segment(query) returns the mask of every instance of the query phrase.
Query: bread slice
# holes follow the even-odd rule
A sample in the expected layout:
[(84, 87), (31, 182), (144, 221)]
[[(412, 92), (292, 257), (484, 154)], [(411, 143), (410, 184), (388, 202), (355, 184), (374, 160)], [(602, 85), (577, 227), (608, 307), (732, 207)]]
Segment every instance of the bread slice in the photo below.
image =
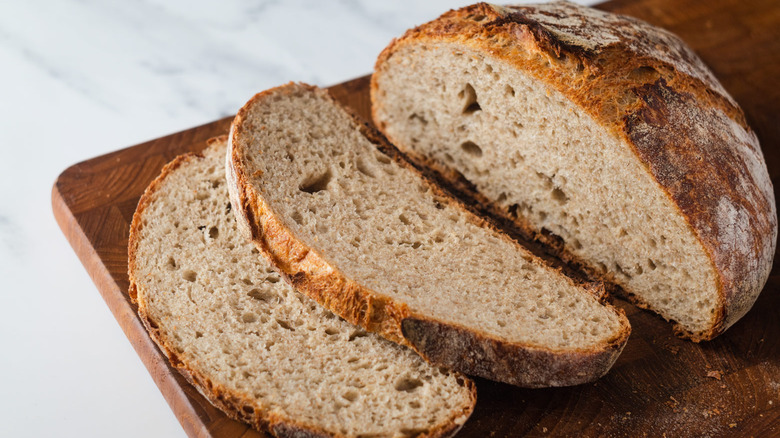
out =
[(592, 274), (620, 286), (634, 302), (674, 322), (679, 333), (696, 341), (710, 339), (723, 332), (749, 310), (768, 278), (776, 245), (777, 219), (773, 190), (755, 133), (746, 125), (742, 111), (698, 57), (678, 37), (641, 21), (563, 2), (538, 5), (499, 7), (482, 3), (451, 12), (410, 31), (387, 47), (378, 58), (371, 88), (374, 121), (385, 136), (413, 160), (438, 170), (445, 179), (482, 203), (485, 209), (514, 222), (529, 235), (557, 247), (560, 256), (584, 265)]
[(171, 162), (146, 191), (133, 218), (129, 247), (130, 294), (137, 301), (139, 314), (152, 337), (173, 364), (205, 397), (232, 417), (282, 437), (316, 436), (373, 437), (452, 436), (471, 414), (476, 400), (475, 385), (464, 376), (428, 365), (413, 352), (350, 325), (291, 288), (258, 253), (256, 249), (238, 233), (224, 178), (225, 136), (206, 149), (203, 156), (183, 155)]
[(561, 274), (476, 215), (410, 166), (396, 150), (335, 102), (325, 91), (301, 84), (290, 84), (255, 95), (239, 112), (232, 125), (228, 158), (228, 182), (238, 220), (257, 245), (298, 289), (349, 321), (414, 349), (431, 362), (479, 376), (528, 387), (572, 385), (590, 381), (606, 373), (626, 343), (630, 329), (623, 312), (599, 301), (602, 288), (588, 289)]

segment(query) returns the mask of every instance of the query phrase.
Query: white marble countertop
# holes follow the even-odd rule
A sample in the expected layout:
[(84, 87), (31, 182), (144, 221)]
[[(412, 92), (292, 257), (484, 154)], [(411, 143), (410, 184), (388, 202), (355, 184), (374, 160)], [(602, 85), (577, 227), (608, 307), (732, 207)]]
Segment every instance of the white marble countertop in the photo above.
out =
[(454, 0), (380, 2), (365, 0), (313, 1), (195, 1), (9, 0), (0, 2), (0, 208), (0, 376), (0, 437), (31, 436), (184, 436), (184, 432), (55, 223), (50, 204), (51, 187), (60, 172), (76, 162), (233, 114), (253, 93), (294, 79), (325, 86), (369, 73), (380, 50), (405, 29), (438, 16), (445, 10), (471, 2)]

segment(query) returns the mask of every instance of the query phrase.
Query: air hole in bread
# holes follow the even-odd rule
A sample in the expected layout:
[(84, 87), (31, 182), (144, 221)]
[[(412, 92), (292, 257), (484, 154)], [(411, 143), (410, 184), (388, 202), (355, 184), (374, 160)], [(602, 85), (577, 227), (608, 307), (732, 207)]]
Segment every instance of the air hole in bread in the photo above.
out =
[(358, 329), (356, 330), (355, 330), (351, 333), (350, 334), (348, 338), (349, 341), (352, 341), (357, 338), (360, 338), (368, 336), (368, 333), (362, 330)]
[(541, 180), (545, 189), (552, 189), (553, 185), (553, 183), (552, 178), (540, 172), (536, 172), (537, 177)]
[(266, 282), (274, 284), (279, 282), (280, 280), (281, 279), (277, 276), (270, 276), (265, 278)]
[(622, 228), (621, 228), (619, 232), (619, 237), (626, 237), (628, 234), (626, 230)]
[(401, 213), (398, 217), (401, 222), (405, 225), (409, 225), (411, 223), (409, 219), (407, 218), (405, 214)]
[(195, 334), (195, 338), (197, 339), (203, 337), (203, 333), (199, 331), (196, 331)]
[(302, 215), (300, 212), (296, 211), (291, 214), (291, 217), (295, 223), (296, 222), (298, 225), (302, 225), (304, 224), (304, 220)]
[(182, 277), (186, 280), (190, 282), (194, 282), (196, 280), (197, 276), (197, 275), (194, 271), (190, 270), (186, 270), (182, 273)]
[(475, 143), (471, 141), (467, 141), (461, 144), (461, 148), (464, 152), (473, 157), (482, 157), (483, 153), (482, 149)]
[(277, 318), (276, 321), (279, 326), (287, 330), (294, 331), (296, 330), (288, 323), (287, 322)]
[[(518, 138), (516, 137), (520, 136), (520, 131), (524, 128), (523, 124), (519, 122), (515, 122), (514, 127), (511, 131), (513, 137)], [(522, 155), (518, 154), (519, 158), (518, 162), (522, 163), (526, 159)], [(514, 162), (511, 164), (513, 164), (517, 165), (518, 164)]]
[(397, 381), (395, 385), (395, 389), (399, 391), (408, 392), (412, 392), (424, 384), (420, 379), (414, 378), (406, 377)]
[(267, 290), (253, 289), (246, 294), (256, 300), (267, 303), (275, 300), (279, 297), (273, 292)]
[(375, 174), (373, 169), (372, 169), (363, 161), (361, 157), (358, 157), (356, 161), (356, 169), (361, 173), (371, 178), (375, 178)]
[(201, 192), (196, 195), (196, 199), (200, 201), (204, 200), (209, 198), (210, 195), (209, 192)]
[(355, 391), (348, 391), (341, 396), (346, 400), (350, 402), (352, 402), (356, 401), (358, 397), (358, 393)]
[(654, 270), (658, 267), (657, 266), (653, 259), (648, 259), (647, 262), (650, 269), (650, 270)]
[(256, 322), (258, 318), (256, 314), (249, 312), (247, 312), (242, 314), (241, 319), (243, 323), (252, 323)]
[(551, 195), (552, 199), (562, 205), (568, 202), (569, 199), (565, 192), (561, 189), (557, 187), (552, 190)]
[(216, 226), (212, 226), (209, 230), (208, 234), (211, 239), (216, 239), (219, 235), (219, 230)]
[(166, 266), (169, 270), (173, 270), (177, 269), (177, 265), (175, 260), (173, 257), (169, 257), (167, 263), (166, 262)]
[(410, 120), (418, 122), (423, 125), (423, 126), (428, 124), (428, 122), (426, 118), (416, 113), (412, 113), (409, 117), (409, 121)]
[(328, 185), (332, 179), (332, 173), (330, 169), (327, 169), (324, 173), (317, 175), (318, 174), (309, 175), (299, 187), (299, 189), (303, 192), (311, 194), (326, 190)]
[(462, 112), (464, 114), (472, 114), (482, 109), (477, 99), (477, 95), (475, 90), (471, 84), (467, 83), (461, 91), (459, 92), (458, 97), (463, 101)]
[(329, 327), (325, 329), (325, 333), (328, 335), (337, 335), (339, 332), (339, 330), (334, 328)]
[(513, 87), (509, 85), (506, 85), (505, 88), (505, 94), (509, 96), (514, 97), (516, 93)]

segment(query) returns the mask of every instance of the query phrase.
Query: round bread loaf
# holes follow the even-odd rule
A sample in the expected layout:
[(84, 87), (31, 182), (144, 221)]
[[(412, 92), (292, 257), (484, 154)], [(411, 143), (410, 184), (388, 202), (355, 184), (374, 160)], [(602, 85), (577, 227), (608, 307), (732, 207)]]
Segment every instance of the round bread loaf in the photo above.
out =
[(674, 322), (679, 334), (697, 341), (714, 338), (748, 312), (768, 278), (776, 245), (777, 218), (772, 186), (756, 135), (747, 125), (742, 111), (696, 54), (673, 34), (641, 21), (564, 2), (540, 5), (500, 7), (482, 3), (446, 13), (438, 19), (411, 30), (388, 46), (378, 58), (371, 86), (374, 122), (390, 141), (417, 162), (434, 169), (485, 210), (509, 220), (529, 236), (547, 243), (563, 258), (581, 265), (592, 274), (619, 286), (632, 301)]

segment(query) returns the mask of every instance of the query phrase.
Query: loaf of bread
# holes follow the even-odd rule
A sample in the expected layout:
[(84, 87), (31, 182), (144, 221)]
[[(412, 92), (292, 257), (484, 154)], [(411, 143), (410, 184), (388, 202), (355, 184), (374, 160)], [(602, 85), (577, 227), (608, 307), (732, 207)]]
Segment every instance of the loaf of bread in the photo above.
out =
[(625, 314), (600, 300), (604, 288), (582, 286), (564, 276), (479, 217), (415, 169), (372, 129), (357, 120), (322, 90), (300, 84), (291, 84), (258, 94), (239, 111), (232, 125), (227, 163), (229, 189), (239, 224), (296, 288), (350, 322), (414, 349), (431, 362), (470, 374), (528, 387), (572, 385), (590, 381), (606, 373), (624, 346), (630, 331)]
[(741, 109), (694, 52), (673, 34), (635, 19), (562, 2), (539, 5), (501, 7), (482, 3), (447, 13), (393, 41), (379, 56), (371, 84), (374, 123), (392, 142), (415, 162), (435, 169), (464, 195), (481, 204), (484, 210), (514, 222), (525, 234), (547, 243), (565, 259), (581, 265), (592, 274), (616, 285), (635, 303), (673, 321), (679, 334), (697, 341), (711, 339), (724, 331), (749, 310), (769, 276), (776, 244), (777, 218), (772, 186), (756, 135), (747, 125)]
[(204, 156), (184, 155), (167, 165), (142, 197), (132, 223), (129, 245), (130, 293), (151, 336), (171, 362), (205, 397), (232, 417), (282, 437), (387, 437), (450, 436), (456, 432), (472, 412), (476, 398), (474, 383), (461, 375), (431, 366), (413, 352), (350, 325), (291, 288), (258, 253), (253, 244), (239, 236), (224, 178), (226, 143), (224, 136), (204, 151)]

